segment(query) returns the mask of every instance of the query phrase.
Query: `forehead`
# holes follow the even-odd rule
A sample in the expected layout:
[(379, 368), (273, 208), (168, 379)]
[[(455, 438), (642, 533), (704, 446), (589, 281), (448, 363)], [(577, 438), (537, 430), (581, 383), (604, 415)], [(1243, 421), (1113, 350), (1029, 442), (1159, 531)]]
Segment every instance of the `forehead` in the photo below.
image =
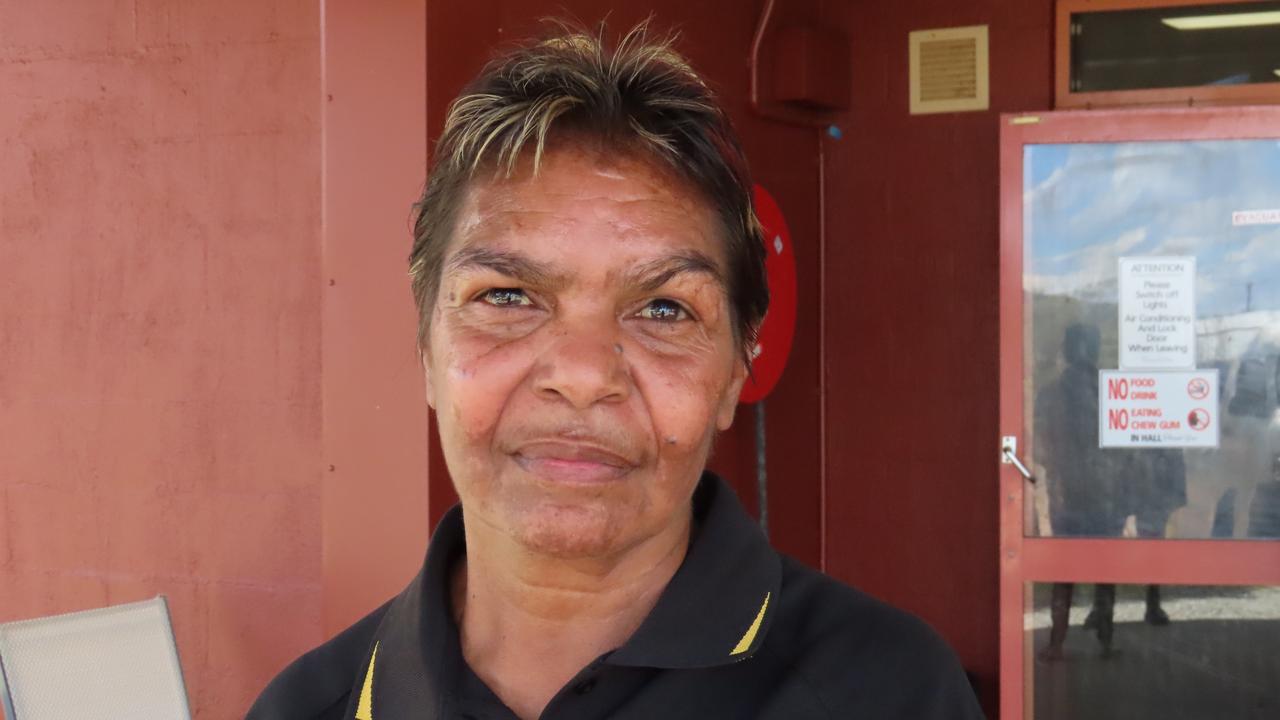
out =
[(474, 245), (534, 255), (573, 254), (578, 260), (599, 250), (618, 261), (689, 251), (699, 252), (724, 267), (723, 235), (717, 213), (693, 184), (654, 162), (626, 154), (610, 156), (601, 152), (562, 147), (548, 151), (535, 175), (528, 161), (510, 178), (486, 179), (483, 174), (466, 189), (447, 256)]

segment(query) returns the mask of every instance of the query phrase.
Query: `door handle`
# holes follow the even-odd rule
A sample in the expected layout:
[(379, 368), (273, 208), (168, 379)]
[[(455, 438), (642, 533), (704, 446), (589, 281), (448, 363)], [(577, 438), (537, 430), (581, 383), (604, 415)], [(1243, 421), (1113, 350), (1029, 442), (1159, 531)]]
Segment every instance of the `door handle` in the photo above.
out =
[(1001, 460), (1002, 464), (1012, 464), (1019, 473), (1028, 481), (1034, 484), (1036, 483), (1036, 479), (1033, 474), (1017, 455), (1017, 436), (1003, 436), (1001, 444)]

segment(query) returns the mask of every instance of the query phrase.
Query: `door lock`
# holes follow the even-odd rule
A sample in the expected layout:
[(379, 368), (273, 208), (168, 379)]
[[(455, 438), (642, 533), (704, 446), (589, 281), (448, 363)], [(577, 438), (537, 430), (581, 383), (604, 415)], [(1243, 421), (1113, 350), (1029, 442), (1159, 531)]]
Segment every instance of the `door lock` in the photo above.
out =
[(1001, 460), (1002, 464), (1012, 464), (1019, 473), (1028, 481), (1035, 484), (1037, 480), (1025, 464), (1021, 461), (1017, 455), (1017, 436), (1002, 436), (1001, 447)]

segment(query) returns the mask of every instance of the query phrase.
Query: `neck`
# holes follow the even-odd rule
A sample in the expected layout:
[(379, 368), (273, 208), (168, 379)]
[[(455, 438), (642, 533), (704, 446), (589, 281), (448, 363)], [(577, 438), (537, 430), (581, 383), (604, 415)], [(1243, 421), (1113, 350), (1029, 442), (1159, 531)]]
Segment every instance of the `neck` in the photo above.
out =
[(452, 591), (464, 658), (480, 678), (521, 718), (537, 718), (554, 695), (583, 668), (604, 653), (620, 647), (639, 627), (682, 562), (689, 540), (691, 517), (685, 514), (672, 527), (614, 556), (591, 559), (550, 557), (530, 550), (481, 522), (465, 522), (467, 554), (454, 571)]

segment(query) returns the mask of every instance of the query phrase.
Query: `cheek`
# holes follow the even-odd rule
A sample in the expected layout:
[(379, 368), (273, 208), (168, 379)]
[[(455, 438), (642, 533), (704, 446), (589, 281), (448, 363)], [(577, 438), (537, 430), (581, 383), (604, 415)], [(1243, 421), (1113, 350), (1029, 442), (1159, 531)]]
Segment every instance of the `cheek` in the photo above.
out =
[(714, 431), (714, 423), (719, 403), (727, 378), (721, 373), (713, 372), (701, 363), (690, 362), (684, 363), (674, 362), (668, 359), (657, 359), (634, 369), (637, 382), (645, 396), (661, 454), (671, 459), (705, 450), (706, 443)]
[(437, 347), (450, 348), (442, 357), (433, 360), (433, 382), (438, 403), (437, 412), (443, 431), (452, 436), (465, 438), (467, 442), (476, 442), (490, 437), (507, 403), (527, 374), (529, 353), (521, 353), (514, 343), (498, 346), (469, 337), (464, 333), (451, 333), (444, 331)]

